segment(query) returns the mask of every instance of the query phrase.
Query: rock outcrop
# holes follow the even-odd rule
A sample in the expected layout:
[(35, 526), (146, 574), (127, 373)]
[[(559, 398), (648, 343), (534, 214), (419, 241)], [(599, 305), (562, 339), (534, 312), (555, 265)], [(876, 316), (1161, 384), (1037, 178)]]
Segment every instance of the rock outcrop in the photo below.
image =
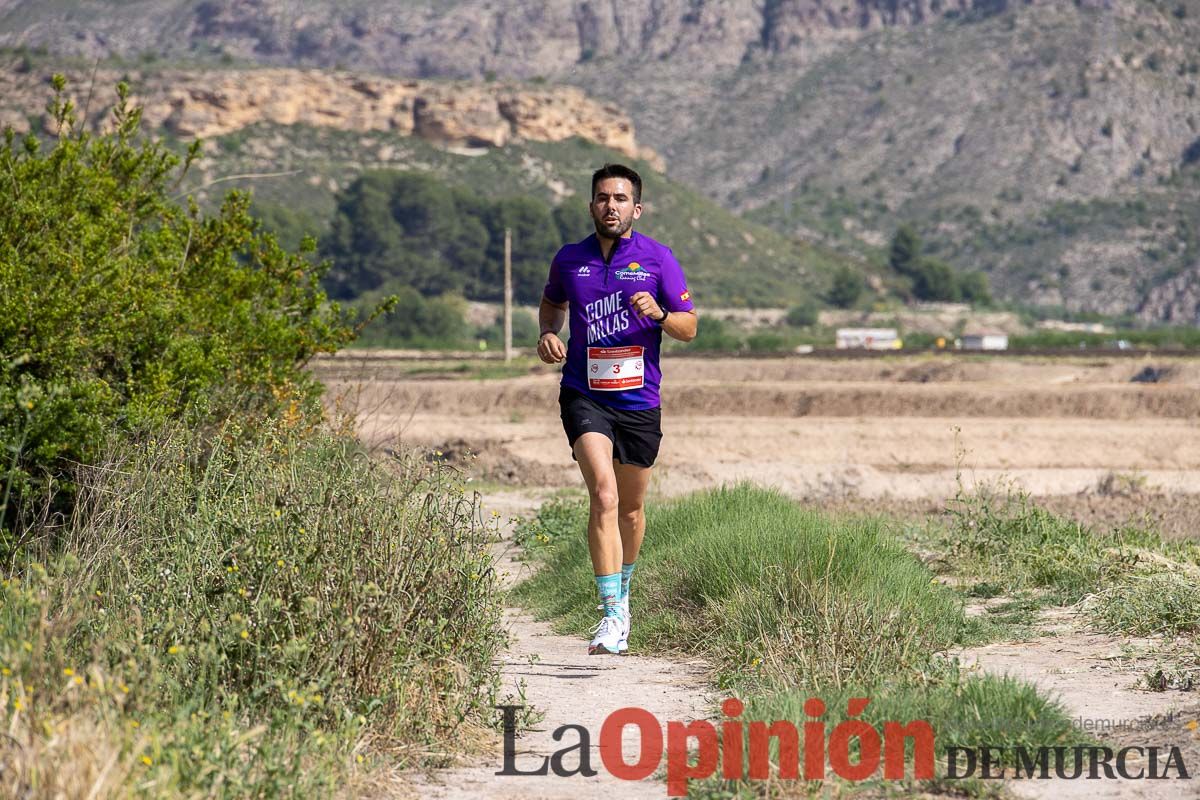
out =
[[(162, 129), (184, 139), (221, 137), (257, 123), (326, 127), (350, 131), (390, 131), (417, 137), (446, 147), (501, 147), (515, 138), (539, 141), (558, 141), (577, 136), (663, 167), (656, 153), (636, 143), (632, 121), (614, 105), (597, 103), (576, 87), (526, 88), (511, 84), (479, 84), (391, 79), (344, 72), (286, 69), (194, 72), (173, 71), (131, 76), (136, 94), (132, 101), (143, 108), (143, 122), (151, 129)], [(10, 70), (0, 74), (0, 127), (11, 124), (19, 133), (29, 129), (29, 119), (45, 112), (45, 82)], [(70, 82), (77, 107), (86, 108), (93, 127), (104, 124), (110, 116), (104, 102), (86, 99), (86, 86), (93, 85), (91, 76), (73, 75)], [(93, 80), (98, 94), (111, 101), (111, 89), (122, 76), (114, 71), (100, 71)]]
[(1152, 323), (1165, 322), (1178, 325), (1200, 325), (1200, 263), (1197, 263), (1161, 284), (1149, 290), (1137, 313), (1140, 318)]

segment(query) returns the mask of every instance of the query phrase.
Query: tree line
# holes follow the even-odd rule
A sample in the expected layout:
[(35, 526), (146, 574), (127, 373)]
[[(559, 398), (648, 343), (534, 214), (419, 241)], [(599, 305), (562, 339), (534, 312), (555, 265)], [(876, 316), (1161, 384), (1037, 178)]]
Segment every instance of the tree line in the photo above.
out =
[(364, 173), (340, 194), (331, 228), (320, 243), (320, 254), (333, 262), (324, 284), (333, 298), (350, 299), (372, 292), (407, 287), (430, 297), (454, 292), (478, 300), (498, 301), (503, 297), (504, 230), (511, 229), (514, 296), (517, 302), (532, 303), (539, 301), (548, 265), (571, 228), (561, 212), (532, 197), (516, 195), (490, 199), (463, 187), (449, 186), (434, 176), (411, 172), (380, 171)]

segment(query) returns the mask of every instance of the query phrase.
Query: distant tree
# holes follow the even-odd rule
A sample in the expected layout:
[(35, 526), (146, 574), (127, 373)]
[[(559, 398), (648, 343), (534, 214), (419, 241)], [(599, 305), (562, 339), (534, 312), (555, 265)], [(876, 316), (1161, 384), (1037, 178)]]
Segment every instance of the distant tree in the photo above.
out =
[(484, 299), (503, 299), (503, 272), (504, 232), (506, 227), (512, 231), (512, 254), (514, 297), (520, 302), (536, 302), (541, 298), (549, 265), (561, 243), (550, 209), (542, 201), (529, 197), (515, 197), (491, 204), (483, 213), (485, 224), (489, 232), (489, 241), (486, 253), (486, 268), (481, 283), (473, 288), (472, 295)]
[(944, 262), (934, 258), (923, 258), (917, 264), (914, 285), (914, 293), (921, 300), (940, 302), (953, 302), (962, 299), (957, 277), (952, 268)]
[(915, 277), (921, 256), (922, 245), (918, 235), (909, 225), (903, 225), (895, 233), (892, 240), (889, 253), (889, 264), (892, 269), (903, 275)]
[(589, 221), (586, 206), (578, 202), (565, 202), (554, 208), (552, 215), (560, 242), (576, 242), (590, 235), (595, 229)]
[(963, 300), (977, 306), (991, 306), (992, 300), (989, 283), (986, 275), (978, 270), (959, 276), (959, 288)]
[(261, 220), (264, 231), (271, 232), (283, 248), (290, 250), (298, 250), (306, 237), (318, 238), (323, 224), (304, 211), (279, 203), (254, 199), (251, 203), (251, 214)]
[(397, 303), (394, 309), (377, 320), (369, 329), (371, 336), (370, 343), (377, 341), (384, 344), (425, 345), (452, 346), (465, 342), (466, 327), (464, 303), (461, 298), (450, 296), (427, 298), (411, 287), (387, 285), (386, 289), (395, 291)]
[(828, 298), (830, 303), (840, 308), (850, 308), (857, 302), (864, 288), (864, 283), (861, 275), (856, 271), (844, 265), (835, 272)]
[(807, 327), (816, 324), (818, 320), (819, 310), (815, 302), (807, 301), (803, 303), (792, 307), (787, 312), (785, 319), (788, 325), (795, 327)]
[(559, 245), (558, 225), (550, 210), (542, 201), (528, 197), (505, 198), (499, 202), (458, 187), (451, 187), (432, 175), (409, 172), (369, 172), (361, 176), (339, 195), (336, 217), (321, 244), (322, 253), (334, 262), (327, 281), (331, 295), (342, 298), (356, 297), (387, 284), (407, 285), (427, 296), (459, 292), (476, 299), (497, 300), (503, 296), (504, 230), (512, 230), (514, 294), (518, 301), (533, 302), (540, 297), (548, 265)]

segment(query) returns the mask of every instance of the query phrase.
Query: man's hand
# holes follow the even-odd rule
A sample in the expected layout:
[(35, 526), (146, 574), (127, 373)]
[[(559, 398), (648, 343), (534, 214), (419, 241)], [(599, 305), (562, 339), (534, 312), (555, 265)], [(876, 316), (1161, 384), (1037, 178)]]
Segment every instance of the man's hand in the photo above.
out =
[(542, 334), (538, 341), (537, 352), (540, 359), (547, 364), (560, 363), (566, 359), (566, 348), (559, 336), (550, 330)]
[(637, 314), (641, 317), (647, 317), (654, 321), (660, 320), (663, 316), (663, 311), (649, 292), (641, 291), (633, 295), (630, 299), (630, 303)]

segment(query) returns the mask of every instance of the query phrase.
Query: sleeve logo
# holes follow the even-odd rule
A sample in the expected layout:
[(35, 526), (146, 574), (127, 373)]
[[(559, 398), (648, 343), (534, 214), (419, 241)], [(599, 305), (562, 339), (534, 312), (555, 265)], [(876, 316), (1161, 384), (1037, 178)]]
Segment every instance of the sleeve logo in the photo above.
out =
[(690, 299), (690, 291), (685, 290), (680, 296), (680, 301), (686, 301)]

